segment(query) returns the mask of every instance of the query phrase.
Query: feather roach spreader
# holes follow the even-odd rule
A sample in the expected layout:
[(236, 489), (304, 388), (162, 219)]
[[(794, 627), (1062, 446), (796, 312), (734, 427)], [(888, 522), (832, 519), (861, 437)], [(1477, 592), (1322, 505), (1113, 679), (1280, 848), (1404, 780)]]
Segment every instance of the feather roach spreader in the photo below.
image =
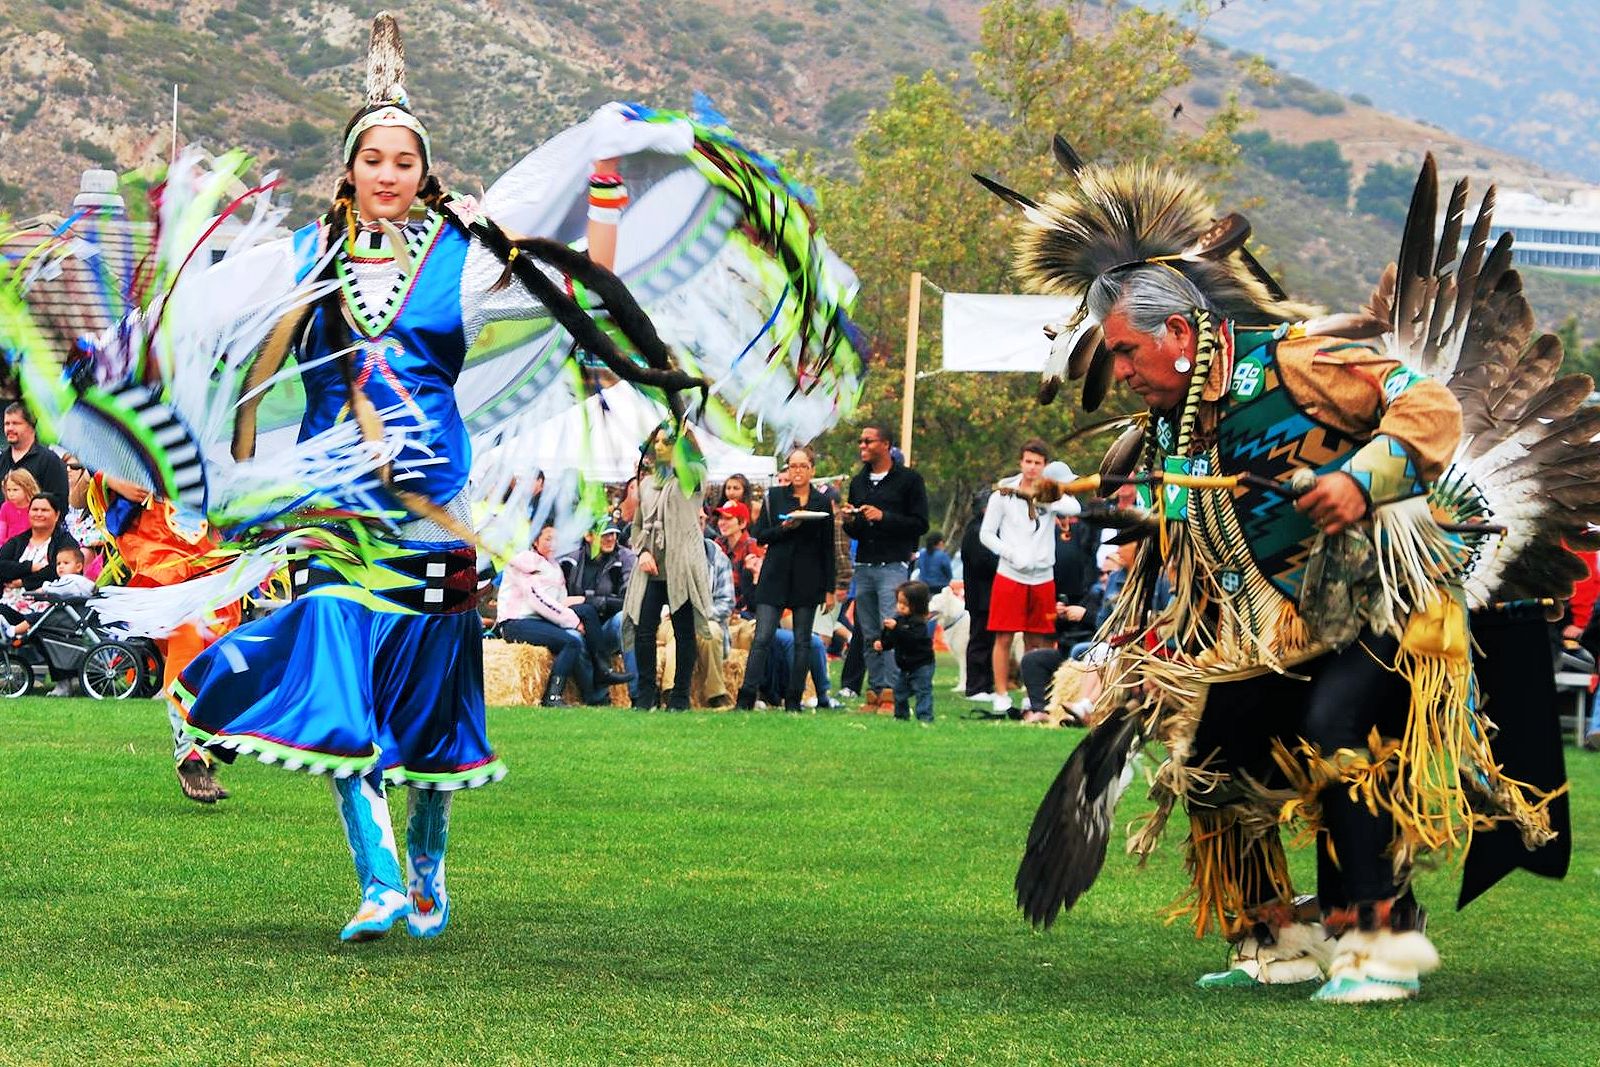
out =
[[(1022, 209), (1027, 221), (1017, 238), (1012, 269), (1024, 287), (1036, 293), (1080, 297), (1101, 276), (1148, 263), (1164, 263), (1183, 274), (1214, 302), (1214, 310), (1234, 321), (1256, 324), (1298, 321), (1317, 314), (1313, 306), (1292, 302), (1244, 245), (1251, 232), (1249, 221), (1237, 213), (1219, 217), (1197, 184), (1179, 174), (1144, 163), (1113, 167), (1086, 164), (1058, 134), (1054, 141), (1055, 157), (1073, 181), (1037, 202), (982, 175), (973, 176), (993, 192)], [(1085, 411), (1097, 410), (1110, 384), (1111, 365), (1099, 326), (1085, 307), (1065, 323), (1049, 327), (1053, 342), (1040, 390), (1040, 402), (1051, 403), (1063, 379), (1084, 381), (1081, 402)]]
[[(1112, 362), (1091, 305), (1110, 316), (1127, 288), (1175, 271), (1200, 295), (1194, 306), (1172, 308), (1192, 324), (1192, 369), (1179, 407), (1138, 418), (1123, 432), (1097, 475), (1059, 488), (1080, 493), (1135, 481), (1153, 492), (1154, 518), (1123, 534), (1143, 539), (1123, 592), (1099, 638), (1109, 650), (1095, 728), (1069, 759), (1037, 810), (1016, 880), (1017, 902), (1032, 923), (1047, 926), (1094, 884), (1134, 756), (1152, 739), (1166, 750), (1150, 781), (1156, 812), (1136, 826), (1128, 849), (1144, 858), (1180, 801), (1189, 809), (1191, 894), (1176, 910), (1233, 941), (1232, 967), (1202, 985), (1327, 979), (1317, 999), (1354, 1001), (1415, 996), (1418, 976), (1436, 964), (1409, 882), (1416, 857), (1437, 850), (1466, 855), (1462, 905), (1516, 867), (1560, 877), (1570, 849), (1560, 745), (1552, 707), (1525, 711), (1518, 698), (1548, 687), (1548, 662), (1518, 651), (1586, 569), (1570, 550), (1600, 546), (1600, 463), (1592, 455), (1600, 411), (1584, 408), (1589, 378), (1560, 375), (1560, 342), (1537, 336), (1505, 236), (1487, 246), (1495, 194), (1487, 192), (1463, 243), (1467, 182), (1452, 188), (1438, 233), (1438, 180), (1431, 156), (1421, 168), (1399, 253), (1361, 313), (1328, 316), (1290, 299), (1246, 249), (1247, 221), (1219, 213), (1189, 178), (1148, 164), (1087, 165), (1058, 137), (1055, 152), (1071, 180), (1039, 202), (980, 178), (1025, 215), (1013, 267), (1029, 290), (1085, 298), (1074, 319), (1045, 329), (1053, 341), (1040, 398), (1047, 403), (1064, 380), (1083, 380), (1083, 407), (1097, 408), (1111, 382)], [(1366, 521), (1330, 535), (1295, 508), (1300, 497), (1346, 476), (1361, 490)], [(1321, 844), (1320, 909), (1295, 903), (1279, 834), (1280, 823)], [(1163, 571), (1175, 590), (1166, 606), (1152, 598)], [(1359, 738), (1340, 734), (1360, 719)]]

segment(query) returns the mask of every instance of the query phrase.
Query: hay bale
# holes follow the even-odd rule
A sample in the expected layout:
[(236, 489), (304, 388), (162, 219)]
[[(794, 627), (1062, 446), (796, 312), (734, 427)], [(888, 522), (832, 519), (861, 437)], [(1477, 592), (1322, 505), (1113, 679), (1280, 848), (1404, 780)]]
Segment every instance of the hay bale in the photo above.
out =
[(730, 695), (736, 697), (739, 689), (742, 684), (748, 657), (748, 649), (734, 647), (726, 653), (724, 659), (724, 680)]
[[(548, 675), (549, 650), (534, 646), (494, 639), (484, 641), (484, 683), (486, 703), (493, 706), (524, 706), (538, 703), (542, 696), (543, 685)], [(537, 690), (529, 684), (536, 678), (538, 686)]]
[(1058, 724), (1069, 716), (1071, 706), (1082, 699), (1094, 699), (1099, 694), (1101, 687), (1097, 669), (1084, 661), (1064, 660), (1053, 676), (1047, 696), (1047, 711), (1053, 724)]
[[(735, 697), (742, 682), (748, 654), (745, 649), (735, 648), (725, 653), (723, 667), (723, 679), (729, 698)], [(673, 680), (676, 654), (675, 643), (666, 643), (661, 647), (657, 667), (657, 683), (663, 699)], [(690, 706), (698, 708), (707, 707), (706, 685), (707, 659), (703, 656), (697, 656), (690, 684)]]
[[(486, 703), (492, 706), (538, 706), (542, 701), (555, 655), (550, 648), (494, 639), (484, 641), (484, 671)], [(569, 677), (564, 688), (563, 698), (569, 705), (582, 705), (584, 695), (575, 679)], [(612, 706), (628, 707), (629, 699), (626, 684), (610, 687), (609, 693)]]

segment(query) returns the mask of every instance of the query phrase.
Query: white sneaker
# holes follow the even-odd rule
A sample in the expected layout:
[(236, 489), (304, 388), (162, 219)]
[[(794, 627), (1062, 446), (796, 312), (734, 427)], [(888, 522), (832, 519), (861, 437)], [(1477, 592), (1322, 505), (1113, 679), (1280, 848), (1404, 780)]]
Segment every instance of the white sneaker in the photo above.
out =
[(55, 697), (68, 697), (72, 696), (72, 689), (70, 681), (60, 681), (48, 694), (48, 696)]
[(842, 688), (839, 692), (839, 697), (842, 699), (854, 699), (860, 695), (852, 689), (846, 688)]
[(966, 699), (973, 702), (983, 702), (995, 700), (994, 694), (986, 691), (978, 693), (967, 695)]
[(815, 698), (807, 698), (802, 701), (802, 707), (808, 709), (814, 709), (818, 707), (818, 700)]
[(993, 697), (992, 709), (997, 714), (1010, 712), (1013, 708), (1013, 702), (1008, 694), (1001, 694)]

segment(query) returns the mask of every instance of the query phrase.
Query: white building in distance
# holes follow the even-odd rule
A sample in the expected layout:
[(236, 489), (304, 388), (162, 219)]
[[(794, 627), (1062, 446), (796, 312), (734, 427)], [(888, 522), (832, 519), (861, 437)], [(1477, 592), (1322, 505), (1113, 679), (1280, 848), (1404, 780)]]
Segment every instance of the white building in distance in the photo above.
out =
[[(1587, 188), (1574, 191), (1566, 202), (1550, 202), (1530, 193), (1503, 190), (1499, 192), (1490, 233), (1490, 244), (1508, 229), (1514, 236), (1513, 257), (1515, 264), (1569, 271), (1600, 272), (1600, 189)], [(1470, 213), (1465, 225), (1470, 227)]]

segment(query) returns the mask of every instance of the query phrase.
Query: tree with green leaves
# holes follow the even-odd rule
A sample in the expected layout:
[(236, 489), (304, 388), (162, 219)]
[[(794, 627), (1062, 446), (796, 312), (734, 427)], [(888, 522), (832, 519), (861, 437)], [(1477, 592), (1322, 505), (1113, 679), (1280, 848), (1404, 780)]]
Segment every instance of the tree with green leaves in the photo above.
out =
[(1357, 211), (1374, 216), (1399, 226), (1404, 224), (1416, 180), (1416, 172), (1390, 163), (1378, 162), (1369, 168), (1356, 192), (1355, 203)]
[[(1190, 78), (1185, 56), (1198, 40), (1197, 31), (1172, 16), (1085, 0), (1046, 5), (1038, 0), (996, 0), (984, 9), (976, 90), (961, 88), (954, 75), (898, 79), (884, 106), (871, 114), (853, 145), (853, 174), (832, 177), (805, 163), (822, 199), (829, 242), (862, 276), (856, 317), (882, 347), (856, 422), (874, 418), (899, 426), (908, 277), (915, 270), (944, 291), (1015, 292), (1008, 276), (1014, 212), (972, 180), (972, 172), (984, 172), (1029, 195), (1040, 195), (1061, 182), (1048, 146), (1058, 131), (1089, 160), (1151, 158), (1222, 174), (1238, 151), (1231, 138), (1244, 117), (1233, 97), (1205, 124), (1174, 125), (1175, 94)], [(942, 373), (937, 319), (925, 310), (917, 354), (920, 371), (913, 425), (915, 463), (923, 472), (946, 531), (960, 527), (973, 492), (1011, 470), (1020, 441), (1035, 434), (1059, 442), (1076, 429), (1081, 414), (1065, 399), (1048, 408), (1036, 405), (1034, 375)], [(825, 470), (848, 471), (856, 464), (854, 425), (840, 428), (819, 442)], [(1104, 441), (1080, 442), (1066, 457), (1075, 467), (1096, 462)]]
[(1570, 314), (1554, 332), (1561, 342), (1564, 356), (1562, 369), (1564, 373), (1583, 373), (1600, 382), (1600, 339), (1586, 343), (1578, 317)]

